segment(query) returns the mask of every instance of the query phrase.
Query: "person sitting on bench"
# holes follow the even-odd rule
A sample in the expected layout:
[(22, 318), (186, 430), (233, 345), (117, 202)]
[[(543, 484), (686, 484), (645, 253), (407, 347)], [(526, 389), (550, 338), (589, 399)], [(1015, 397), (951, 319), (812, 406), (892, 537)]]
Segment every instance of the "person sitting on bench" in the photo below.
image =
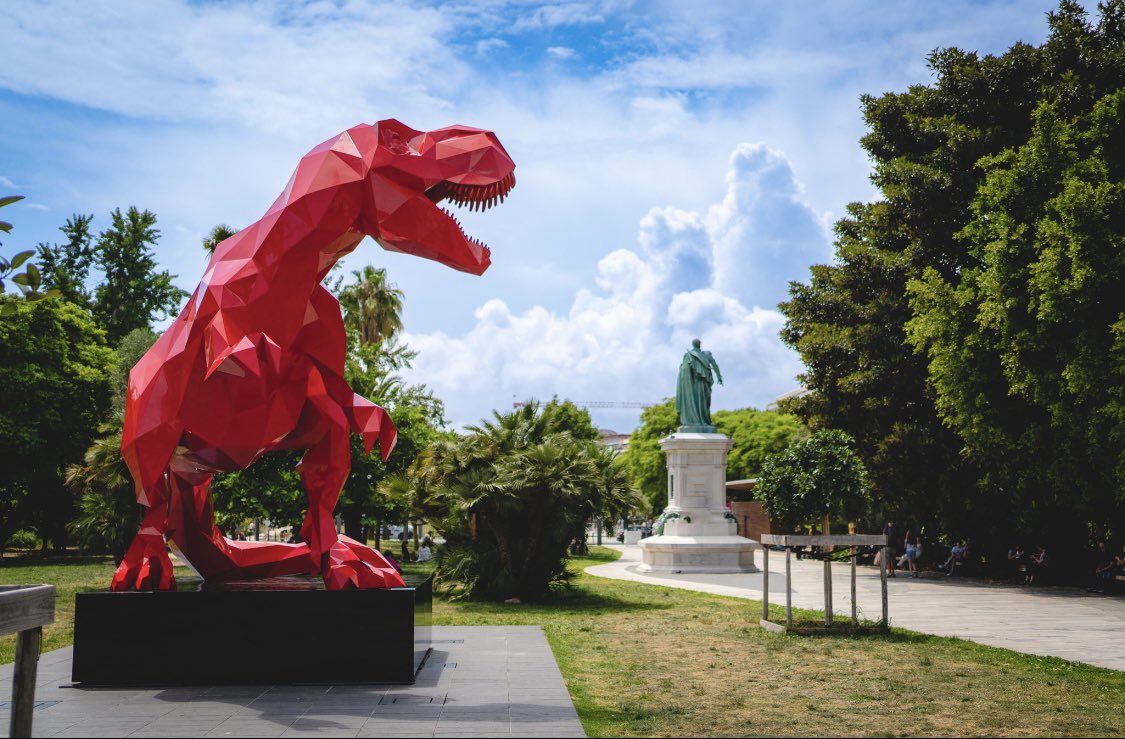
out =
[(968, 553), (968, 548), (965, 540), (962, 540), (952, 546), (950, 557), (943, 563), (939, 569), (946, 571), (946, 576), (952, 576), (958, 567), (963, 566)]

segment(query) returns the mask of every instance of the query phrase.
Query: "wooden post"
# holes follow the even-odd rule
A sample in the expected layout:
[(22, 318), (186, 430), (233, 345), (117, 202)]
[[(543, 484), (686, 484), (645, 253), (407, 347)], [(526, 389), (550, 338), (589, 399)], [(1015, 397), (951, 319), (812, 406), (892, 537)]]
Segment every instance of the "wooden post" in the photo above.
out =
[(55, 585), (38, 585), (34, 586), (0, 586), (0, 634), (17, 633), (15, 660), (13, 675), (9, 737), (31, 737), (32, 717), (35, 701), (35, 691), (37, 667), (41, 643), (42, 626), (54, 622), (55, 602)]
[(832, 564), (831, 560), (826, 560), (826, 565), (828, 585), (828, 591), (829, 607), (833, 617), (834, 617), (834, 598), (832, 572)]
[(42, 626), (18, 632), (12, 691), (12, 700), (9, 735), (13, 737), (31, 737), (37, 668), (41, 641)]
[(856, 597), (856, 586), (857, 566), (856, 562), (858, 551), (854, 546), (850, 553), (850, 585), (852, 620), (853, 627), (858, 627), (858, 617)]
[(785, 572), (786, 574), (786, 629), (792, 629), (792, 609), (791, 576), (791, 550), (786, 548)]
[(762, 619), (769, 621), (769, 615), (769, 547), (763, 547), (763, 584), (762, 607)]
[(889, 626), (888, 611), (887, 566), (888, 549), (885, 545), (882, 550), (880, 569), (882, 606), (882, 626), (885, 630)]
[(832, 603), (831, 580), (831, 569), (830, 560), (825, 559), (823, 563), (824, 592), (825, 602), (825, 626), (831, 626), (832, 620)]

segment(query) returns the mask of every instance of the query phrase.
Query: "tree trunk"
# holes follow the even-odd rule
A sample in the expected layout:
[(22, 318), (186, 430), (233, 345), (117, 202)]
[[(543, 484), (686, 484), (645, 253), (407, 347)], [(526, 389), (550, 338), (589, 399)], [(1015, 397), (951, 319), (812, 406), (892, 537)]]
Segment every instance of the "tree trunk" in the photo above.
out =
[(537, 596), (540, 583), (527, 583), (529, 573), (533, 568), (546, 516), (546, 507), (538, 506), (528, 528), (528, 535), (526, 541), (526, 549), (518, 572), (513, 572), (519, 593), (522, 597)]
[(362, 538), (362, 516), (360, 511), (357, 506), (354, 510), (347, 510), (343, 512), (342, 518), (346, 535), (364, 544), (367, 544)]

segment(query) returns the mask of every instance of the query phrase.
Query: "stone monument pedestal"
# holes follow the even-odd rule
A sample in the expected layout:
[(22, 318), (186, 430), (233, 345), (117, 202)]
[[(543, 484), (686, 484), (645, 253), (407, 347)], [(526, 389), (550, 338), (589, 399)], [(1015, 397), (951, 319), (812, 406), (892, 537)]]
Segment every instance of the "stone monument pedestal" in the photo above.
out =
[(755, 564), (754, 552), (761, 547), (756, 541), (738, 535), (736, 522), (726, 507), (726, 458), (733, 443), (729, 437), (719, 433), (679, 431), (659, 442), (667, 457), (669, 503), (663, 515), (663, 528), (653, 536), (641, 540), (642, 561), (638, 571), (653, 573), (738, 573), (759, 571)]

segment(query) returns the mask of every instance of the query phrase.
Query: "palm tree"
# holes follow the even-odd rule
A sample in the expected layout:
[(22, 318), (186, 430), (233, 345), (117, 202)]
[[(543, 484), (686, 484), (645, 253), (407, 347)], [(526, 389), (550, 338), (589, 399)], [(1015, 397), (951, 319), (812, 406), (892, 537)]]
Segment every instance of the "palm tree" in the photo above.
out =
[(202, 241), (202, 246), (208, 257), (212, 256), (218, 245), (223, 241), (239, 232), (237, 230), (225, 224), (219, 224), (212, 228), (209, 234)]
[(543, 596), (553, 583), (567, 580), (566, 559), (568, 544), (583, 532), (586, 524), (594, 515), (628, 515), (642, 500), (630, 483), (627, 472), (602, 445), (581, 437), (587, 429), (565, 428), (563, 404), (553, 401), (543, 407), (533, 401), (510, 413), (497, 413), (458, 439), (434, 444), (415, 462), (410, 472), (417, 480), (414, 491), (431, 522), (445, 536), (446, 544), (435, 553), (438, 574), (447, 582), (460, 581), (471, 596), (532, 599)]
[(357, 334), (361, 343), (378, 344), (392, 337), (402, 329), (401, 315), (404, 293), (393, 284), (388, 283), (386, 269), (377, 269), (369, 265), (361, 271), (352, 271), (356, 281), (342, 289), (339, 297), (346, 327)]
[(119, 565), (140, 522), (141, 509), (135, 498), (133, 481), (121, 453), (122, 411), (117, 411), (111, 421), (103, 425), (99, 430), (105, 435), (95, 440), (86, 452), (82, 463), (69, 466), (65, 477), (66, 485), (80, 494), (80, 515), (68, 525), (68, 529), (82, 547), (94, 551), (110, 551)]

